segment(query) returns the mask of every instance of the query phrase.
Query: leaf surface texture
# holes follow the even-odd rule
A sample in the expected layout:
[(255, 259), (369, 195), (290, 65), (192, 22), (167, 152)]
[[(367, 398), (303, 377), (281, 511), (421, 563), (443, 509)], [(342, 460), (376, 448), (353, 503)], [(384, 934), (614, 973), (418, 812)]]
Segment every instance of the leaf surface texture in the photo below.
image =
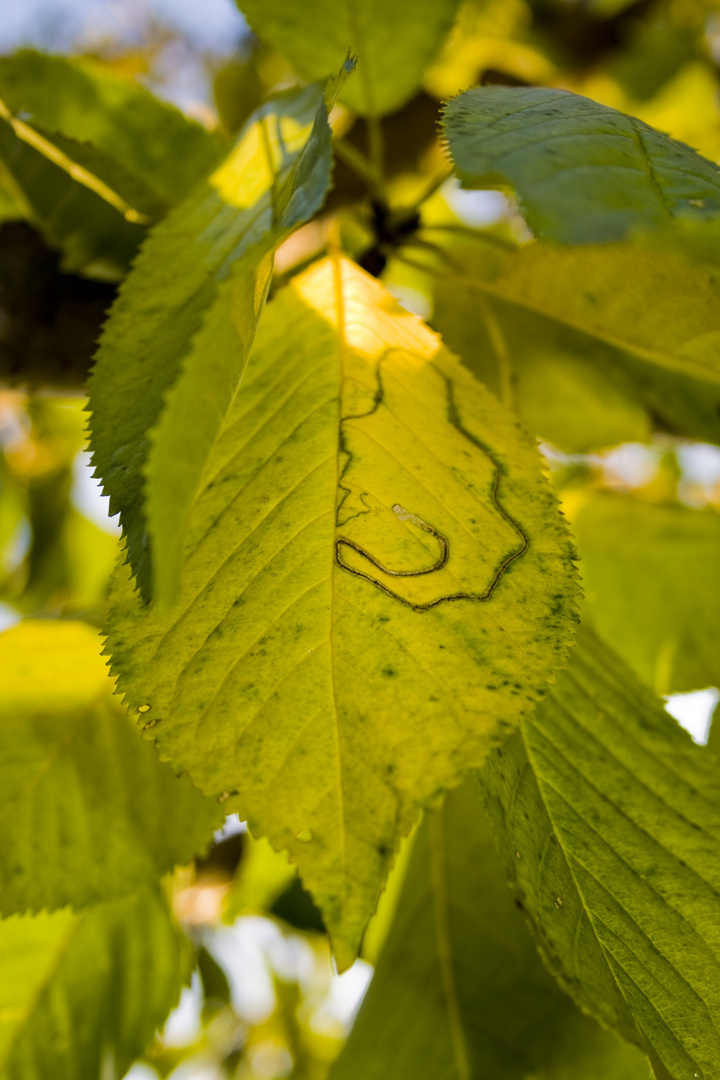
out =
[(165, 605), (174, 597), (188, 516), (207, 457), (236, 392), (269, 283), (273, 248), (320, 207), (330, 184), (330, 132), (321, 88), (313, 85), (269, 102), (252, 115), (227, 160), (154, 230), (123, 287), (105, 329), (90, 386), (93, 459), (110, 500), (111, 513), (119, 512), (127, 540), (128, 557), (147, 598), (154, 590)]
[(399, 307), (380, 285), (349, 261), (325, 259), (278, 294), (266, 312), (245, 381), (209, 464), (189, 529), (180, 602), (166, 617), (142, 609), (125, 568), (117, 578), (107, 646), (132, 708), (147, 701), (162, 721), (152, 732), (162, 756), (188, 772), (203, 791), (224, 798), (279, 849), (288, 848), (330, 929), (343, 967), (352, 959), (395, 850), (423, 805), (459, 780), (463, 768), (482, 761), (489, 746), (533, 704), (572, 635), (576, 586), (567, 535), (534, 446), (515, 420), (468, 374), (425, 325)]
[(509, 890), (490, 826), (481, 806), (476, 781), (470, 779), (446, 797), (442, 809), (426, 817), (416, 837), (394, 923), (359, 1014), (341, 1056), (331, 1072), (331, 1080), (383, 1080), (391, 1076), (411, 1076), (416, 1080), (468, 1080), (472, 1077), (501, 1077), (508, 1080), (647, 1080), (648, 1065), (640, 1053), (581, 1014), (546, 971)]
[(720, 924), (720, 785), (717, 759), (705, 747), (697, 747), (623, 663), (584, 629), (571, 664), (533, 716), (523, 719), (520, 731), (488, 759), (482, 775), (489, 806), (518, 895), (532, 921), (547, 963), (580, 1005), (648, 1053), (675, 1080), (708, 1080), (720, 1077), (720, 945), (717, 928)]
[(525, 218), (537, 236), (573, 245), (624, 239), (633, 230), (663, 227), (676, 218), (701, 219), (720, 215), (720, 175), (716, 166), (693, 150), (635, 118), (584, 97), (561, 89), (492, 86), (471, 89), (448, 102), (444, 115), (444, 129), (457, 171), (466, 186), (479, 188), (504, 184), (515, 188)]

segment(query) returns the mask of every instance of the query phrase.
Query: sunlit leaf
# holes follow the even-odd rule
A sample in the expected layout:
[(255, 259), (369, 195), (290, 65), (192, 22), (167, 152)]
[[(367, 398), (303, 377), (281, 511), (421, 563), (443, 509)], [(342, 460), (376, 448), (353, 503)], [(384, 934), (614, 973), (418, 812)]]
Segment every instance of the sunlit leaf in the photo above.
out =
[(326, 259), (295, 279), (267, 309), (245, 381), (207, 468), (188, 534), (179, 605), (167, 616), (146, 610), (134, 594), (126, 567), (115, 583), (108, 647), (132, 708), (148, 702), (162, 721), (152, 732), (161, 754), (248, 819), (255, 835), (268, 835), (276, 849), (288, 847), (334, 938), (340, 966), (352, 960), (401, 836), (409, 830), (419, 809), (460, 778), (537, 698), (552, 669), (562, 663), (573, 625), (576, 585), (567, 536), (533, 444), (517, 423), (459, 364), (425, 325), (398, 306), (376, 281), (347, 261)]
[(56, 1076), (66, 1080), (86, 1080), (102, 1075), (113, 1060), (116, 1076), (123, 1076), (177, 1001), (190, 968), (187, 943), (173, 923), (164, 900), (156, 891), (144, 891), (129, 899), (103, 904), (79, 916), (66, 911), (32, 916), (16, 916), (0, 921), (0, 1075), (6, 1080), (44, 1080)]
[(425, 1080), (500, 1077), (513, 1080), (646, 1080), (649, 1068), (640, 1053), (583, 1016), (546, 971), (509, 892), (493, 836), (481, 806), (474, 779), (447, 796), (442, 810), (426, 817), (416, 839), (394, 923), (360, 1013), (341, 1056), (331, 1072), (331, 1080), (384, 1080), (391, 1076)]
[[(151, 591), (151, 550), (158, 596), (165, 604), (175, 593), (187, 521), (208, 454), (236, 392), (268, 286), (274, 248), (322, 205), (331, 179), (330, 131), (321, 87), (312, 86), (264, 104), (249, 121), (228, 158), (196, 192), (153, 231), (122, 290), (106, 328), (90, 384), (94, 462), (110, 500), (111, 513), (120, 512), (131, 564), (147, 597)], [(152, 547), (148, 543), (146, 515), (149, 519)], [(143, 478), (148, 477), (147, 509)]]
[(452, 25), (459, 0), (394, 0), (391, 4), (373, 0), (316, 0), (310, 5), (291, 0), (236, 0), (258, 36), (288, 57), (300, 75), (310, 80), (323, 80), (339, 68), (348, 52), (358, 58), (358, 73), (343, 92), (343, 101), (354, 111), (362, 115), (378, 116), (399, 109), (419, 87), (424, 72), (434, 58)]
[(619, 659), (584, 630), (567, 672), (501, 751), (493, 752), (482, 774), (489, 806), (519, 898), (535, 928), (547, 963), (582, 1007), (659, 1061), (673, 1080), (709, 1080), (718, 1076), (720, 1013), (720, 783), (717, 759), (703, 747), (698, 747)]
[(444, 129), (457, 171), (466, 186), (484, 188), (505, 184), (516, 190), (523, 214), (536, 235), (568, 244), (621, 240), (635, 229), (663, 226), (678, 217), (701, 219), (720, 216), (720, 175), (716, 166), (689, 148), (632, 117), (578, 95), (560, 89), (490, 86), (472, 89), (452, 100), (445, 109)]
[(693, 510), (677, 505), (654, 505), (626, 496), (606, 494), (588, 498), (574, 517), (573, 528), (580, 549), (582, 574), (589, 614), (600, 634), (629, 662), (641, 679), (661, 694), (684, 692), (720, 683), (720, 576), (717, 571), (720, 548), (720, 515), (711, 510)]
[[(0, 635), (0, 666), (4, 672), (0, 692), (0, 831), (0, 909), (1, 913), (85, 904), (129, 893), (204, 849), (223, 818), (220, 808), (194, 790), (187, 779), (178, 780), (141, 739), (120, 709), (100, 653), (98, 633), (80, 622), (26, 621)], [(155, 723), (155, 713), (141, 714), (147, 725)]]
[(536, 243), (517, 250), (502, 250), (479, 239), (450, 252), (450, 263), (439, 271), (436, 287), (435, 324), (467, 364), (487, 384), (512, 398), (526, 423), (541, 436), (568, 450), (583, 450), (646, 437), (650, 425), (712, 441), (720, 440), (720, 285), (711, 271), (671, 252), (627, 244), (564, 248)]

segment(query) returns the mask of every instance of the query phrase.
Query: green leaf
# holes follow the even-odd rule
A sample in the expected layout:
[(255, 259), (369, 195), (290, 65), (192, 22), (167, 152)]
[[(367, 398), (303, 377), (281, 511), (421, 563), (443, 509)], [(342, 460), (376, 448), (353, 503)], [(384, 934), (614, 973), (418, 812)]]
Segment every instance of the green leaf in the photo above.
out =
[(300, 75), (309, 80), (323, 80), (339, 68), (348, 52), (358, 57), (357, 75), (342, 93), (342, 100), (359, 115), (378, 116), (398, 110), (418, 90), (423, 76), (451, 28), (460, 0), (395, 0), (391, 3), (381, 3), (376, 0), (316, 0), (310, 5), (291, 0), (237, 0), (238, 5), (259, 37), (286, 56)]
[(0, 921), (0, 1077), (4, 1080), (47, 1080), (48, 1076), (70, 1080), (89, 1080), (104, 1074), (108, 1056), (114, 1061), (115, 1075), (122, 1076), (147, 1045), (176, 1002), (189, 974), (188, 944), (171, 919), (165, 900), (153, 889), (124, 900), (98, 906), (78, 917), (67, 911), (31, 916), (17, 916)]
[(588, 613), (600, 635), (626, 659), (638, 676), (660, 694), (683, 692), (720, 684), (720, 657), (717, 646), (720, 635), (720, 576), (716, 573), (720, 543), (720, 515), (713, 511), (692, 510), (678, 505), (653, 505), (622, 495), (598, 494), (584, 502), (573, 519), (573, 530), (578, 541)]
[[(86, 185), (78, 182), (70, 175), (71, 159), (66, 152), (54, 152), (54, 160), (24, 140), (19, 138), (5, 116), (0, 112), (0, 182), (23, 216), (37, 226), (50, 246), (58, 248), (63, 254), (62, 269), (69, 271), (80, 271), (87, 276), (108, 280), (117, 280), (125, 275), (145, 233), (145, 228), (136, 220), (130, 221), (113, 205)], [(70, 150), (72, 142), (63, 139), (64, 150)]]
[[(0, 98), (20, 125), (39, 132), (52, 141), (56, 135), (79, 143), (79, 150), (93, 150), (93, 170), (97, 178), (113, 188), (121, 170), (151, 202), (151, 209), (166, 208), (184, 198), (196, 183), (210, 172), (223, 154), (223, 141), (171, 105), (158, 99), (132, 79), (125, 78), (92, 61), (40, 54), (31, 50), (23, 50), (11, 56), (0, 58)], [(60, 139), (57, 145), (64, 149), (68, 145)]]
[(476, 781), (468, 779), (460, 789), (449, 793), (441, 810), (426, 817), (418, 832), (393, 925), (360, 1013), (329, 1080), (384, 1080), (392, 1076), (424, 1080), (498, 1077), (507, 1080), (646, 1080), (648, 1065), (640, 1054), (581, 1014), (544, 969), (520, 913), (512, 901), (488, 822), (481, 808)]
[(585, 450), (646, 437), (651, 422), (672, 431), (714, 441), (720, 440), (720, 287), (714, 274), (677, 254), (626, 244), (566, 249), (535, 242), (518, 250), (503, 250), (477, 239), (449, 252), (450, 263), (437, 276), (434, 323), (475, 374), (513, 399), (530, 429), (567, 450)]
[(340, 967), (351, 962), (401, 836), (409, 830), (420, 808), (459, 780), (463, 768), (481, 763), (489, 745), (515, 725), (563, 657), (572, 630), (577, 589), (567, 535), (533, 443), (510, 415), (442, 347), (438, 338), (353, 263), (326, 259), (279, 292), (266, 311), (248, 372), (208, 466), (189, 529), (179, 605), (167, 615), (142, 608), (126, 568), (116, 578), (107, 646), (132, 708), (147, 701), (162, 721), (152, 734), (162, 755), (187, 772), (204, 792), (218, 795), (279, 849), (288, 848), (335, 941)]
[(695, 151), (628, 115), (563, 89), (491, 86), (471, 89), (449, 102), (444, 113), (444, 129), (457, 171), (465, 186), (483, 188), (506, 184), (515, 189), (526, 221), (538, 236), (570, 244), (621, 240), (634, 230), (663, 227), (676, 218), (702, 219), (720, 216), (720, 175), (716, 166)]
[[(266, 103), (251, 117), (230, 156), (194, 194), (153, 231), (124, 286), (107, 323), (90, 386), (94, 462), (110, 500), (111, 513), (120, 512), (130, 561), (146, 598), (151, 594), (151, 572), (160, 602), (167, 604), (175, 596), (187, 522), (206, 461), (238, 388), (270, 279), (273, 249), (321, 207), (329, 186), (331, 166), (330, 133), (321, 87), (312, 86)], [(151, 537), (148, 543), (146, 511)]]
[(524, 717), (520, 731), (490, 757), (482, 774), (491, 813), (518, 896), (533, 923), (547, 964), (582, 1007), (645, 1051), (673, 1080), (715, 1080), (720, 1074), (720, 869), (720, 785), (717, 758), (690, 738), (616, 656), (583, 629), (573, 661), (533, 717)]
[[(134, 891), (205, 849), (224, 816), (216, 805), (199, 794), (186, 779), (178, 780), (141, 739), (122, 713), (101, 655), (98, 634), (82, 622), (27, 621), (0, 635), (0, 666), (4, 673), (0, 693), (0, 829), (0, 911), (4, 914), (31, 909), (80, 906)], [(155, 715), (149, 712), (144, 723), (153, 724)]]

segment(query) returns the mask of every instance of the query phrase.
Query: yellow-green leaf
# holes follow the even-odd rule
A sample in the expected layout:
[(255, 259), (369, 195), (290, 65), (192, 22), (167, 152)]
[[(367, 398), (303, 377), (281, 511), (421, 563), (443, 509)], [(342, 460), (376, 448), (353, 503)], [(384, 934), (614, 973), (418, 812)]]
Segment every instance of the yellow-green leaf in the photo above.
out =
[(331, 157), (330, 136), (322, 87), (312, 86), (267, 102), (251, 118), (225, 162), (153, 231), (123, 288), (106, 327), (90, 383), (93, 459), (110, 500), (111, 512), (119, 512), (127, 541), (128, 556), (147, 599), (156, 588), (165, 605), (175, 594), (187, 520), (207, 457), (237, 390), (269, 284), (273, 249), (321, 206), (330, 184)]
[[(0, 635), (0, 808), (0, 911), (4, 913), (89, 904), (103, 898), (126, 895), (204, 850), (223, 817), (219, 807), (194, 789), (187, 779), (177, 779), (141, 740), (120, 708), (102, 656), (98, 632), (81, 622), (28, 620)], [(142, 721), (150, 726), (156, 717), (149, 712)]]
[(577, 589), (568, 538), (534, 445), (511, 413), (501, 408), (417, 318), (402, 310), (377, 282), (348, 261), (326, 259), (295, 279), (268, 307), (242, 388), (211, 458), (189, 527), (180, 602), (167, 616), (142, 608), (125, 568), (116, 580), (107, 646), (132, 709), (148, 703), (161, 721), (152, 733), (161, 754), (248, 819), (255, 835), (267, 834), (276, 848), (288, 848), (332, 933), (341, 967), (351, 962), (398, 844), (421, 808), (461, 778), (537, 699), (572, 634)]
[(47, 1080), (52, 1076), (68, 1080), (87, 1080), (103, 1075), (110, 1056), (120, 1077), (143, 1050), (176, 1002), (190, 969), (188, 944), (172, 920), (163, 896), (154, 890), (145, 890), (130, 898), (98, 906), (79, 916), (66, 911), (30, 916), (16, 916), (0, 921), (0, 1077), (4, 1080)]
[(681, 505), (654, 505), (626, 496), (605, 493), (588, 497), (574, 517), (573, 530), (578, 541), (588, 613), (599, 633), (630, 663), (637, 675), (661, 694), (683, 692), (720, 684), (720, 575), (717, 570), (720, 553), (720, 516), (715, 510), (693, 510)]
[(676, 254), (628, 244), (561, 248), (538, 242), (517, 250), (504, 250), (479, 239), (450, 251), (451, 266), (443, 267), (436, 284), (436, 326), (475, 374), (516, 401), (519, 412), (534, 432), (569, 450), (583, 450), (647, 436), (650, 418), (670, 430), (712, 440), (720, 439), (720, 287), (713, 272)]

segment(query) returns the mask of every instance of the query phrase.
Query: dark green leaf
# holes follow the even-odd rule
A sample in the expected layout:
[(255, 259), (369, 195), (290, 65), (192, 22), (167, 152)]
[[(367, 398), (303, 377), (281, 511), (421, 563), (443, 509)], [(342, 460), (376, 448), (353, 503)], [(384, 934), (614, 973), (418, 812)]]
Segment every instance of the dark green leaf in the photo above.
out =
[(525, 218), (536, 235), (571, 244), (620, 240), (635, 230), (665, 226), (676, 217), (701, 219), (720, 216), (720, 175), (716, 166), (689, 148), (632, 117), (578, 95), (560, 89), (490, 86), (465, 91), (446, 106), (443, 126), (458, 174), (466, 186), (484, 188), (505, 184), (516, 190)]
[(545, 970), (510, 893), (474, 779), (447, 796), (442, 810), (427, 816), (418, 833), (392, 927), (362, 1008), (346, 1045), (329, 1080), (385, 1080), (390, 1077), (411, 1077), (415, 1080), (466, 1080), (485, 1078), (523, 1080), (645, 1080), (649, 1070), (641, 1054), (582, 1015)]
[(673, 1080), (715, 1080), (720, 1074), (720, 781), (717, 758), (690, 738), (618, 658), (584, 629), (569, 667), (534, 714), (523, 719), (520, 732), (490, 756), (482, 775), (488, 802), (515, 889), (532, 922), (548, 965), (581, 1006), (660, 1062)]
[(90, 159), (77, 158), (78, 165), (89, 164), (96, 177), (114, 187), (119, 176), (135, 183), (137, 191), (154, 202), (154, 209), (170, 206), (185, 197), (196, 183), (213, 169), (224, 152), (222, 141), (168, 103), (158, 99), (132, 79), (125, 78), (92, 61), (47, 55), (25, 49), (12, 56), (0, 58), (0, 97), (15, 118), (52, 141), (59, 135), (58, 147), (68, 149), (62, 138), (74, 141), (80, 152), (95, 155)]

